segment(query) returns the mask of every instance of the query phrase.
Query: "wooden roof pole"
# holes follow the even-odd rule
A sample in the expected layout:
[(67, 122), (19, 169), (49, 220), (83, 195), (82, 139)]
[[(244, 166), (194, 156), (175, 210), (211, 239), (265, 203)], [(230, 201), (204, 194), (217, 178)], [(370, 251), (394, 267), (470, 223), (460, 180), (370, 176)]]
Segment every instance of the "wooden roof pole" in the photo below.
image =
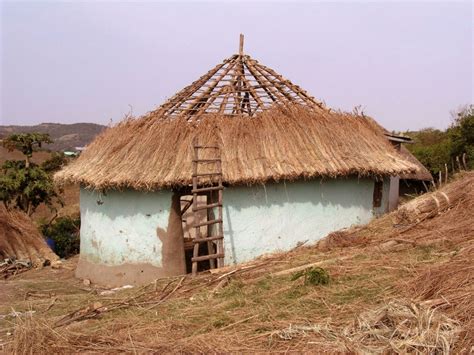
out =
[(242, 108), (241, 105), (242, 101), (241, 94), (242, 83), (241, 76), (241, 68), (242, 62), (243, 55), (244, 35), (240, 33), (239, 44), (239, 48), (238, 63), (234, 67), (233, 73), (234, 73), (233, 77), (233, 81), (231, 83), (231, 87), (233, 92), (234, 100), (234, 107), (233, 112), (238, 114), (242, 112)]
[(235, 55), (223, 61), (223, 63), (219, 64), (195, 81), (177, 93), (169, 99), (156, 110), (154, 111), (162, 110), (171, 114), (184, 102), (181, 100), (191, 96), (225, 65), (230, 62), (234, 60), (236, 56)]
[(244, 39), (244, 35), (242, 34), (240, 34), (239, 49), (239, 55), (242, 56), (243, 54)]
[[(186, 109), (187, 110), (191, 110), (198, 105), (204, 101), (201, 100), (206, 99), (207, 102), (208, 98), (209, 100), (209, 95), (219, 83), (230, 71), (236, 64), (236, 62), (232, 60), (233, 61), (229, 61), (229, 65), (228, 66), (218, 77), (214, 78), (212, 82), (210, 83), (206, 83), (202, 86), (208, 85), (205, 92), (198, 96), (190, 103)], [(200, 108), (198, 106), (198, 108), (196, 110)]]

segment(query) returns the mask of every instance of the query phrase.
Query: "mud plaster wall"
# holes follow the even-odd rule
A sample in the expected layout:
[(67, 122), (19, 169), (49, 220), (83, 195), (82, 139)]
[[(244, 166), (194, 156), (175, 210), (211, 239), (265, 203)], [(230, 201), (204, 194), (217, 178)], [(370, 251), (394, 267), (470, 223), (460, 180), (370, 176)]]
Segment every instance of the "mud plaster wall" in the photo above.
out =
[[(228, 187), (224, 191), (224, 222), (225, 264), (232, 264), (247, 261), (266, 253), (289, 250), (304, 241), (313, 242), (338, 229), (366, 223), (375, 216), (388, 210), (389, 179), (384, 180), (382, 204), (377, 210), (372, 209), (374, 181), (370, 179), (347, 178), (343, 179), (315, 180), (269, 184), (257, 186)], [(167, 252), (163, 253), (164, 241), (173, 239), (181, 242), (182, 225), (176, 215), (170, 214), (172, 197), (171, 191), (152, 192), (148, 193), (135, 191), (110, 191), (105, 195), (81, 189), (81, 255), (76, 275), (106, 285), (140, 284), (161, 277), (184, 272), (183, 244), (175, 243), (166, 247)], [(175, 225), (173, 236), (168, 235), (169, 225)], [(175, 195), (175, 204), (180, 205)]]
[(81, 211), (81, 239), (80, 260), (76, 273), (77, 277), (88, 278), (100, 284), (116, 285), (128, 283), (137, 284), (152, 280), (158, 277), (180, 274), (185, 271), (181, 218), (172, 207), (172, 201), (175, 208), (179, 210), (179, 200), (176, 196), (172, 199), (173, 195), (171, 191), (152, 192), (147, 193), (130, 190), (120, 191), (109, 191), (104, 194), (98, 192), (81, 189), (80, 195)]
[(288, 250), (296, 246), (300, 242), (304, 241), (313, 242), (336, 230), (353, 225), (368, 223), (375, 215), (386, 211), (388, 207), (388, 199), (389, 179), (384, 179), (382, 206), (375, 211), (373, 207), (373, 198), (374, 180), (352, 178), (348, 179), (316, 180), (267, 184), (263, 186), (225, 188), (224, 193), (224, 241), (226, 257), (226, 264), (238, 263), (250, 260), (265, 253)]

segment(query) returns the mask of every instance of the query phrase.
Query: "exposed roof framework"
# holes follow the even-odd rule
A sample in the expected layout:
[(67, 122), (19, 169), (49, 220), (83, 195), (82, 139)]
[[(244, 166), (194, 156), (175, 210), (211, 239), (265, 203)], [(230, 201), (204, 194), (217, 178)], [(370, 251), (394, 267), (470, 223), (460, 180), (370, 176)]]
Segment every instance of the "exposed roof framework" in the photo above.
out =
[(239, 54), (235, 54), (212, 69), (200, 78), (179, 92), (167, 101), (154, 112), (166, 117), (173, 116), (186, 116), (190, 119), (194, 119), (206, 113), (216, 113), (224, 115), (235, 115), (252, 116), (275, 104), (283, 104), (294, 103), (309, 106), (318, 106), (323, 109), (323, 104), (316, 100), (303, 89), (284, 78), (272, 69), (261, 64), (247, 55), (243, 55), (243, 34), (240, 38)]

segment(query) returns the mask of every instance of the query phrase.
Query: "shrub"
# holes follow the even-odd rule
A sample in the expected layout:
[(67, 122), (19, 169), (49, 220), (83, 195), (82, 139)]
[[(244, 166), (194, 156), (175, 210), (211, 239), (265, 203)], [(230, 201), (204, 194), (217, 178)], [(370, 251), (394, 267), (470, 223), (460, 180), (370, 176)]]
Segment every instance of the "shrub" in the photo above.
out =
[(293, 274), (291, 280), (294, 281), (304, 276), (304, 284), (306, 285), (310, 284), (311, 285), (326, 285), (330, 282), (330, 277), (327, 271), (320, 267), (310, 267), (306, 269)]
[(59, 152), (54, 152), (48, 160), (44, 161), (41, 165), (41, 166), (45, 171), (49, 173), (53, 173), (59, 170), (68, 163), (68, 159), (65, 157), (63, 153)]
[(55, 251), (57, 255), (63, 258), (69, 257), (79, 253), (80, 237), (79, 238), (80, 221), (79, 217), (75, 218), (68, 216), (64, 216), (56, 219), (52, 222), (41, 226), (41, 231), (44, 237), (52, 239), (55, 244)]

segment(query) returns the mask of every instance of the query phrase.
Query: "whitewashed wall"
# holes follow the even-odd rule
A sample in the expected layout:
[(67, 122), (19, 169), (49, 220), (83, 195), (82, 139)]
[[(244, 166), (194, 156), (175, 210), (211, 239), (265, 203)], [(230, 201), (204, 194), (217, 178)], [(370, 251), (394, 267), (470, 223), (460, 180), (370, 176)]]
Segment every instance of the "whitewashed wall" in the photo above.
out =
[[(322, 238), (332, 231), (369, 222), (374, 216), (386, 211), (388, 207), (389, 179), (384, 182), (382, 206), (376, 210), (372, 208), (374, 183), (371, 179), (348, 178), (274, 183), (256, 186), (229, 187), (224, 190), (224, 222), (225, 264), (232, 264), (247, 261), (266, 253), (289, 250), (305, 240), (309, 244)], [(113, 285), (120, 284), (121, 277), (128, 282), (139, 277), (144, 281), (159, 277), (162, 271), (163, 245), (156, 230), (167, 232), (172, 196), (171, 191), (152, 192), (124, 191), (110, 191), (103, 195), (97, 192), (81, 189), (81, 260), (77, 275), (94, 279), (95, 265), (102, 265), (100, 277), (96, 277), (99, 283), (110, 279), (107, 273), (113, 276)]]
[[(296, 246), (298, 242), (308, 241), (309, 244), (320, 239), (333, 231), (354, 225), (367, 223), (375, 214), (372, 206), (374, 183), (371, 179), (345, 179), (317, 180), (267, 184), (263, 186), (243, 187), (234, 187), (224, 190), (224, 227), (226, 260), (227, 264), (247, 261), (265, 253), (288, 250)], [(388, 188), (384, 188), (384, 195), (381, 209), (387, 209)]]

